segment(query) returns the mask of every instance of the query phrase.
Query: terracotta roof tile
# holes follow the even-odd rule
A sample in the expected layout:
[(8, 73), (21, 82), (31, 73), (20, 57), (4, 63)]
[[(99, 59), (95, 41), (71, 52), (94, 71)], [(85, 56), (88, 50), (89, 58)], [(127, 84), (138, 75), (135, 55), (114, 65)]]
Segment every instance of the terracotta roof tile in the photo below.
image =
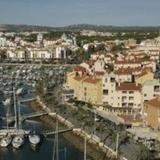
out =
[(97, 71), (94, 73), (98, 76), (102, 76), (106, 73), (102, 71), (101, 71)]
[(156, 98), (150, 100), (144, 103), (150, 106), (159, 108), (160, 110), (160, 97), (156, 97)]
[(142, 86), (139, 84), (127, 82), (123, 82), (123, 83), (118, 84), (116, 88), (117, 90), (128, 91), (128, 90), (131, 91), (140, 91)]
[(93, 76), (89, 76), (88, 78), (84, 79), (84, 82), (91, 83), (97, 83), (102, 79), (99, 79)]
[(73, 78), (77, 81), (80, 81), (88, 77), (86, 76), (76, 76)]
[(79, 71), (85, 72), (86, 70), (84, 67), (80, 66), (76, 66), (72, 68), (74, 69), (73, 70), (78, 72)]

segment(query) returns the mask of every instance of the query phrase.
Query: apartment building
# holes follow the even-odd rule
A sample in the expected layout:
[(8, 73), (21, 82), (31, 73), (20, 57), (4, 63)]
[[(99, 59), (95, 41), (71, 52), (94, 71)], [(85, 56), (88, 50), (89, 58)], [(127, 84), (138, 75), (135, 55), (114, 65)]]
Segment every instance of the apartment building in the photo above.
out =
[(66, 59), (67, 58), (67, 54), (66, 49), (67, 48), (63, 47), (60, 46), (56, 48), (56, 50), (55, 57), (53, 58), (58, 59)]
[(142, 106), (141, 91), (142, 86), (139, 84), (128, 82), (124, 82), (122, 83), (118, 83), (116, 87), (116, 98), (117, 96), (116, 101), (117, 105), (115, 106), (119, 107), (126, 108), (131, 108), (135, 110), (140, 111)]
[(145, 81), (142, 87), (143, 99), (143, 101), (148, 101), (158, 96), (160, 96), (160, 81), (158, 79), (155, 79), (151, 80)]
[(87, 102), (96, 105), (102, 105), (102, 83), (101, 79), (98, 78), (94, 76), (83, 75), (77, 74), (79, 73), (74, 71), (72, 72), (67, 74), (67, 84), (70, 88), (74, 90), (74, 97), (81, 101)]
[(121, 68), (115, 71), (114, 72), (116, 76), (116, 81), (119, 82), (132, 82), (133, 80), (133, 70), (132, 70), (129, 68), (123, 69), (125, 68)]
[(103, 104), (107, 104), (111, 106), (115, 106), (116, 104), (116, 91), (115, 93), (116, 89), (116, 77), (114, 73), (106, 73), (102, 78), (102, 84), (103, 82), (102, 90), (103, 94), (102, 98)]

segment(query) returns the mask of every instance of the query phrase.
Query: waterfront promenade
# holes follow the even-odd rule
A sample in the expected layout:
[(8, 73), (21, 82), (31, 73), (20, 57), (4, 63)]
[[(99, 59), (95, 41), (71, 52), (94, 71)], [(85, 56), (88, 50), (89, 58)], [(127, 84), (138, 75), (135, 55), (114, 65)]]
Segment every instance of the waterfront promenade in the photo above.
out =
[[(105, 153), (107, 153), (107, 157), (108, 156), (112, 158), (116, 158), (117, 154), (118, 153), (111, 148), (102, 142), (101, 141), (100, 137), (96, 136), (98, 135), (89, 134), (86, 132), (81, 128), (77, 128), (69, 121), (63, 117), (54, 112), (52, 112), (50, 108), (45, 104), (41, 101), (39, 97), (38, 96), (36, 102), (43, 108), (41, 109), (49, 113), (48, 115), (54, 118), (55, 118), (61, 123), (69, 128), (68, 132), (69, 131), (71, 131), (70, 128), (73, 128), (73, 134), (77, 134), (76, 135), (81, 137), (82, 138), (86, 137), (88, 143), (92, 144), (93, 145), (98, 146), (101, 150), (102, 151)], [(118, 158), (122, 160), (126, 160), (128, 159), (122, 156), (118, 155), (120, 157)]]

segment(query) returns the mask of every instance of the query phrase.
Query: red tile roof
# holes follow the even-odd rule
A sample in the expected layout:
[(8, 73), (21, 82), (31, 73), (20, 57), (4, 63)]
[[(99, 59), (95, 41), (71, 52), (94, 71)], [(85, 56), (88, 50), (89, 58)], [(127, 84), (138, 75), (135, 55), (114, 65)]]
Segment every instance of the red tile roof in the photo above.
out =
[(156, 98), (150, 100), (144, 103), (150, 106), (159, 108), (160, 110), (160, 97), (156, 97)]
[(128, 91), (128, 90), (131, 91), (140, 91), (142, 87), (140, 84), (132, 83), (128, 82), (125, 82), (118, 84), (116, 88), (117, 90)]
[(106, 73), (102, 71), (101, 71), (97, 71), (94, 73), (98, 76), (102, 76)]
[(132, 72), (131, 68), (121, 68), (116, 71), (114, 71), (115, 74), (120, 75), (128, 75), (132, 74)]
[(75, 76), (74, 78), (76, 81), (80, 81), (86, 78), (88, 76)]
[(74, 69), (72, 70), (79, 72), (80, 71), (85, 72), (86, 70), (84, 67), (80, 66), (76, 66), (72, 68)]
[(89, 77), (85, 79), (84, 78), (84, 82), (90, 83), (94, 83), (92, 84), (97, 83), (102, 79), (99, 79), (93, 76), (91, 76)]

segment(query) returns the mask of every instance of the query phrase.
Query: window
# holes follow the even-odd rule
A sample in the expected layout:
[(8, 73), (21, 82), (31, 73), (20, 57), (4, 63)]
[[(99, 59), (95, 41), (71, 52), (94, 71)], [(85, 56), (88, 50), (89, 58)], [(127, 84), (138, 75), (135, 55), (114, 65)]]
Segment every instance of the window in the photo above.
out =
[(122, 93), (127, 93), (127, 91), (122, 91)]
[(157, 86), (154, 86), (154, 92), (160, 92), (160, 86), (159, 85), (155, 85)]
[(152, 96), (157, 97), (160, 95), (155, 94)]
[(110, 81), (113, 82), (115, 82), (115, 78), (111, 77)]
[(129, 91), (129, 94), (133, 94), (134, 92), (133, 91)]
[(104, 89), (103, 91), (103, 95), (108, 95), (108, 90)]
[(122, 107), (127, 107), (127, 103), (122, 103)]
[(106, 82), (109, 80), (106, 78), (105, 81)]
[(129, 107), (133, 107), (135, 105), (133, 103), (129, 103), (128, 105)]
[(125, 96), (123, 96), (122, 99), (127, 99), (127, 97)]
[(125, 96), (122, 97), (122, 102), (125, 102), (127, 99), (127, 97)]
[(134, 97), (129, 97), (129, 100), (134, 100)]
[(148, 96), (146, 95), (148, 94), (144, 94), (144, 97)]

